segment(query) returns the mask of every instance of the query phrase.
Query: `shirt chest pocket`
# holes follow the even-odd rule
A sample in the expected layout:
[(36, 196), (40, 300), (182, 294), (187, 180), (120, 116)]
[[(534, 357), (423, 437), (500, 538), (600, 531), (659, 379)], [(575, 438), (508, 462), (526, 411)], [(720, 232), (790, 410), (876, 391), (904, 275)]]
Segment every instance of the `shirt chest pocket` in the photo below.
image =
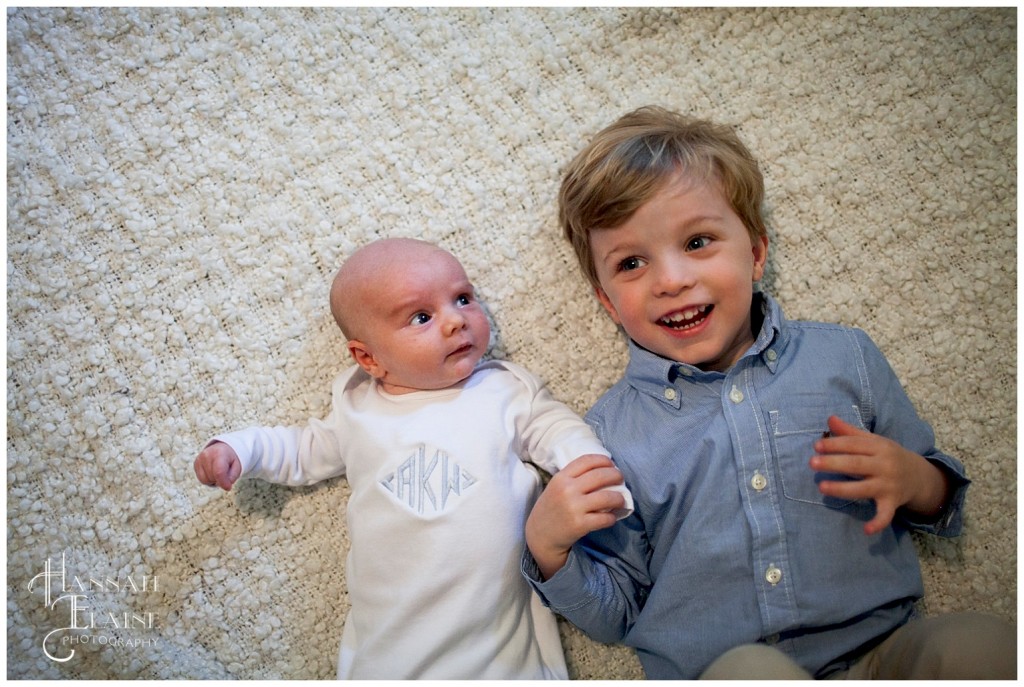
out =
[(856, 405), (841, 406), (835, 404), (835, 399), (804, 397), (799, 402), (781, 410), (770, 411), (773, 448), (784, 496), (790, 500), (837, 509), (846, 508), (858, 502), (823, 495), (817, 487), (820, 481), (847, 481), (859, 478), (840, 474), (816, 472), (809, 465), (809, 461), (814, 452), (813, 444), (828, 433), (827, 417), (834, 415), (858, 428), (864, 428), (859, 409)]

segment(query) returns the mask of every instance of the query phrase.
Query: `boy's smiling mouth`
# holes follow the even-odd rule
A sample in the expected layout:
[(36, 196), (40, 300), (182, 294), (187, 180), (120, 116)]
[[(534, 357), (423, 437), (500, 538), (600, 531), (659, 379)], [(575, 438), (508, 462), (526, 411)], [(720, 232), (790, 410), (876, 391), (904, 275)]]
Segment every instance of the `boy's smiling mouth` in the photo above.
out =
[(658, 320), (658, 324), (679, 331), (689, 329), (697, 326), (703, 322), (714, 307), (713, 305), (702, 305), (677, 311)]

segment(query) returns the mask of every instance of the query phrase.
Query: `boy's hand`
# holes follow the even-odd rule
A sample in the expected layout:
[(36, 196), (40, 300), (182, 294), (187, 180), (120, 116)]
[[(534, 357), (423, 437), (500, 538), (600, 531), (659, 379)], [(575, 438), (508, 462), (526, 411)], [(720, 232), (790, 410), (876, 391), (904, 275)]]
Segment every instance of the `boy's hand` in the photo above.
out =
[(856, 427), (833, 416), (828, 419), (830, 435), (815, 442), (814, 449), (817, 453), (810, 460), (810, 467), (817, 471), (838, 473), (862, 478), (854, 481), (822, 481), (818, 489), (825, 495), (843, 499), (873, 499), (876, 505), (876, 516), (863, 526), (865, 533), (871, 535), (881, 531), (891, 523), (897, 509), (902, 507), (924, 516), (937, 515), (947, 500), (948, 482), (943, 472), (921, 456), (906, 449), (889, 439)]
[(527, 546), (537, 563), (544, 580), (548, 579), (564, 565), (573, 544), (587, 533), (613, 525), (616, 521), (614, 510), (625, 507), (625, 500), (622, 494), (604, 488), (623, 483), (623, 477), (609, 457), (594, 454), (578, 457), (553, 476), (530, 513), (525, 528)]
[(208, 486), (218, 486), (226, 491), (230, 490), (241, 474), (241, 463), (236, 453), (228, 444), (217, 441), (206, 446), (195, 459), (194, 470), (199, 481)]

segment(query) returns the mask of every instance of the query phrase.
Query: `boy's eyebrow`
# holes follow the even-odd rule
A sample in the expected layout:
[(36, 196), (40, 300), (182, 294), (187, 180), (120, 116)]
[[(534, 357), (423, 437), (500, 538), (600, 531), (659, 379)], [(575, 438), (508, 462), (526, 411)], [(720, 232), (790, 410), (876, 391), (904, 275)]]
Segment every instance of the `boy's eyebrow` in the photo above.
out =
[(712, 222), (718, 222), (724, 219), (721, 214), (706, 214), (706, 213), (687, 218), (678, 225), (682, 228), (689, 228), (696, 225), (711, 221)]
[(606, 259), (610, 256), (618, 252), (624, 250), (621, 243), (611, 245), (606, 251), (600, 252), (594, 251), (595, 256), (602, 260)]
[[(689, 229), (694, 226), (707, 222), (720, 222), (724, 220), (724, 216), (720, 214), (706, 213), (686, 218), (678, 224), (678, 229)], [(593, 232), (613, 232), (620, 227), (614, 227), (612, 228), (597, 228), (590, 230)], [(617, 244), (613, 250), (618, 248), (622, 244)]]

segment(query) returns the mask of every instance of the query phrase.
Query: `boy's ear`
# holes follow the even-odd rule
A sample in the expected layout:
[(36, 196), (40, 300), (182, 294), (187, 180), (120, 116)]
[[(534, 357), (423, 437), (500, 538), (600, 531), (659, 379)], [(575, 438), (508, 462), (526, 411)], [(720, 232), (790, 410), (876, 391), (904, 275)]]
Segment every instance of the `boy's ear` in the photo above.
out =
[(769, 240), (767, 235), (756, 238), (752, 241), (753, 263), (753, 282), (759, 281), (763, 276), (765, 269), (768, 251)]
[(616, 324), (621, 325), (621, 321), (613, 304), (610, 299), (602, 288), (598, 286), (599, 287), (595, 287), (595, 295), (601, 304)]
[(369, 348), (362, 342), (355, 339), (351, 339), (346, 344), (348, 351), (356, 363), (369, 374), (374, 377), (378, 378), (383, 376), (383, 370), (376, 360)]

